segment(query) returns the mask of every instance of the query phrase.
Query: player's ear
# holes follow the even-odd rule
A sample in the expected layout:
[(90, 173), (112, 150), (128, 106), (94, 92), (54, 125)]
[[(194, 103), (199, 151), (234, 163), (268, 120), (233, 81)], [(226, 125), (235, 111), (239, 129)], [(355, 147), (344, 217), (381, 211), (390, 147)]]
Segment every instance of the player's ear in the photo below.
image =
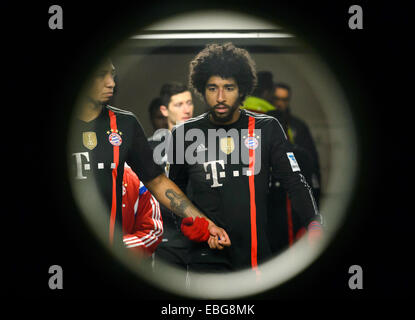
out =
[(160, 110), (162, 114), (164, 117), (168, 117), (168, 110), (166, 106), (165, 105), (161, 105), (160, 108)]

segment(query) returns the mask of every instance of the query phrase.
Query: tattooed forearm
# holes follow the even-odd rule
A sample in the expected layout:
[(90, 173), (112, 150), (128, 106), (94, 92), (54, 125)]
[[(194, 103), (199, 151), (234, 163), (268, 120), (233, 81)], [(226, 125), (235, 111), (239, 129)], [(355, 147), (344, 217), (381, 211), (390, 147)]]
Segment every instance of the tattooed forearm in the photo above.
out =
[(176, 184), (175, 184), (170, 180), (163, 174), (160, 174), (159, 176), (148, 182), (147, 182), (146, 186), (159, 202), (168, 208), (172, 211), (177, 215), (181, 217), (206, 217), (185, 195)]
[(173, 190), (171, 189), (167, 189), (165, 193), (165, 195), (170, 201), (170, 205), (173, 212), (182, 217), (187, 217), (186, 213), (185, 212), (187, 208), (192, 205), (188, 199), (183, 195), (181, 195), (177, 193)]

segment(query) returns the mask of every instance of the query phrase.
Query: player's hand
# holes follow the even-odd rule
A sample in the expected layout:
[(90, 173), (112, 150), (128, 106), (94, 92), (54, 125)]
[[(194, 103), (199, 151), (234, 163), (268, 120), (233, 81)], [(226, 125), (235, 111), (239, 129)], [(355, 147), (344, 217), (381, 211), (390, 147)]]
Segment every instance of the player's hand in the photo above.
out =
[(225, 247), (229, 247), (231, 244), (230, 238), (224, 229), (217, 226), (213, 223), (214, 222), (209, 221), (209, 230), (210, 236), (208, 240), (208, 244), (211, 249), (217, 249), (221, 250)]
[(214, 249), (223, 250), (224, 248), (223, 242), (222, 244), (217, 236), (210, 236), (208, 240), (208, 244), (211, 249)]
[(231, 244), (229, 237), (224, 229), (219, 227), (215, 225), (212, 221), (202, 217), (197, 217), (194, 219), (191, 217), (187, 217), (182, 220), (181, 229), (182, 233), (191, 240), (197, 242), (203, 242), (207, 241), (210, 248), (222, 250), (226, 246), (230, 246)]

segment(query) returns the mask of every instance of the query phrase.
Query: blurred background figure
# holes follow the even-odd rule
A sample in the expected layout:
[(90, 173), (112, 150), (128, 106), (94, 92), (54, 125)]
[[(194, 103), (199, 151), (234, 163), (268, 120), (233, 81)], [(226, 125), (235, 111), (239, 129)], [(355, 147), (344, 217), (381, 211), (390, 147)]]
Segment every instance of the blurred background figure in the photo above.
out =
[(274, 94), (273, 89), (274, 86), (273, 81), (273, 76), (271, 72), (267, 71), (258, 71), (257, 74), (257, 84), (252, 94), (245, 99), (243, 103), (242, 109), (248, 109), (248, 110), (260, 113), (264, 113), (277, 109), (272, 104)]
[[(305, 233), (306, 229), (302, 226), (300, 216), (291, 206), (291, 201), (278, 178), (274, 177), (271, 173), (270, 178), (270, 185), (268, 199), (268, 235), (272, 252), (276, 254), (289, 247)], [(294, 153), (302, 173), (308, 184), (312, 187), (313, 197), (318, 191), (310, 185), (316, 167), (313, 159), (308, 150), (296, 144), (292, 144)], [(286, 118), (282, 116), (282, 111), (276, 110), (271, 114), (278, 119), (287, 135), (287, 127)]]
[[(320, 171), (317, 153), (313, 139), (306, 123), (298, 118), (292, 115), (290, 108), (291, 89), (287, 84), (279, 83), (274, 86), (272, 100), (276, 109), (266, 113), (278, 119), (291, 143), (298, 162), (302, 172), (306, 180), (312, 189), (313, 195), (318, 205), (320, 202)], [(298, 214), (292, 209), (290, 200), (287, 194), (282, 187), (280, 181), (271, 175), (270, 180), (270, 193), (268, 198), (269, 216), (269, 234), (272, 250), (276, 254), (290, 246), (304, 234), (305, 230), (301, 225)], [(276, 211), (285, 213), (283, 214), (275, 214)]]
[(307, 150), (312, 158), (315, 167), (313, 170), (313, 174), (309, 182), (314, 191), (314, 197), (319, 205), (321, 180), (319, 158), (316, 147), (308, 126), (303, 120), (292, 114), (290, 103), (292, 95), (291, 87), (287, 84), (281, 82), (274, 85), (272, 101), (275, 107), (279, 112), (269, 111), (268, 114), (272, 116), (276, 116), (280, 122), (285, 124), (287, 136), (291, 143), (295, 144)]
[(150, 118), (151, 123), (153, 128), (153, 132), (159, 129), (165, 128), (166, 130), (168, 127), (167, 122), (167, 118), (163, 115), (160, 109), (161, 104), (161, 100), (160, 97), (155, 97), (150, 103), (148, 110)]

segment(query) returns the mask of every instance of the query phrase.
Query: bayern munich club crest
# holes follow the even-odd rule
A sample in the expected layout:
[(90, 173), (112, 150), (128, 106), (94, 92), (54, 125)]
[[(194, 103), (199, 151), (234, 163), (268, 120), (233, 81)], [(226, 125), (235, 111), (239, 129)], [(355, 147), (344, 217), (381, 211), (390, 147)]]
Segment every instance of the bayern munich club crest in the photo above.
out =
[(248, 136), (245, 140), (244, 142), (246, 147), (249, 149), (255, 150), (258, 146), (258, 141), (255, 137), (251, 136)]
[(122, 133), (120, 131), (116, 130), (112, 130), (107, 132), (108, 135), (109, 133), (109, 137), (108, 139), (110, 143), (114, 146), (120, 146), (122, 143), (122, 139), (121, 137)]

